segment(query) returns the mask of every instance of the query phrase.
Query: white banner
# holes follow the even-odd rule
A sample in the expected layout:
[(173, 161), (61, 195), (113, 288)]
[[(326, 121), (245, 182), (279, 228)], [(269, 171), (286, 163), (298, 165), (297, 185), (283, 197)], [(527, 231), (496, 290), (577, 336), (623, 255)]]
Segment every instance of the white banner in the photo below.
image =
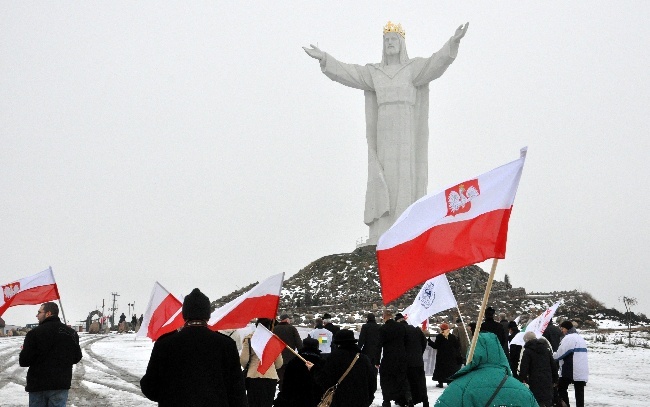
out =
[(418, 327), (422, 322), (426, 320), (432, 315), (448, 309), (457, 307), (457, 303), (448, 282), (445, 273), (425, 282), (414, 302), (402, 312), (406, 317), (409, 324)]

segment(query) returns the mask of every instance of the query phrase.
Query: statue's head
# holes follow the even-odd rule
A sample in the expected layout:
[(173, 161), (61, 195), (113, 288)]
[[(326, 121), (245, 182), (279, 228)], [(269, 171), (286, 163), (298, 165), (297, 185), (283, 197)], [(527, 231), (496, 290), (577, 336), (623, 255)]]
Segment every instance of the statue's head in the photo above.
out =
[(408, 59), (405, 42), (405, 33), (400, 23), (396, 25), (389, 21), (383, 29), (383, 42), (382, 65), (387, 64), (388, 56), (399, 55), (399, 59), (400, 63), (405, 63)]

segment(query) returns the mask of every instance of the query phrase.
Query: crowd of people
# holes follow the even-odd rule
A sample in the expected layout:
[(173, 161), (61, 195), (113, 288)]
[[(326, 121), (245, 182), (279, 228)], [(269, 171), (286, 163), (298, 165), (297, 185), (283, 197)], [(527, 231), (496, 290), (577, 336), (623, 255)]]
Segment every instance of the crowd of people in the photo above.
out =
[[(214, 332), (206, 326), (210, 315), (210, 301), (198, 288), (184, 298), (182, 312), (185, 323), (182, 329), (163, 335), (155, 342), (146, 371), (140, 382), (143, 395), (163, 406), (236, 406), (260, 407), (317, 406), (328, 388), (336, 386), (331, 407), (369, 407), (374, 399), (379, 381), (383, 407), (429, 405), (426, 381), (424, 353), (428, 346), (436, 350), (432, 379), (443, 391), (435, 406), (482, 405), (509, 405), (550, 407), (569, 403), (568, 388), (573, 383), (577, 407), (584, 406), (584, 389), (588, 379), (587, 346), (571, 321), (562, 321), (559, 327), (551, 322), (540, 337), (531, 331), (522, 334), (516, 321), (510, 321), (502, 314), (499, 321), (495, 321), (495, 309), (488, 307), (477, 338), (475, 323), (464, 324), (459, 317), (453, 327), (447, 322), (440, 323), (438, 334), (429, 334), (428, 328), (411, 326), (402, 314), (384, 310), (381, 315), (383, 324), (378, 324), (375, 314), (368, 313), (357, 340), (354, 331), (336, 326), (327, 312), (315, 320), (314, 328), (302, 339), (288, 314), (281, 314), (278, 320), (259, 318), (256, 323), (269, 329), (285, 343), (286, 347), (263, 374), (256, 370), (261, 361), (251, 345), (252, 332), (240, 339), (236, 330)], [(31, 406), (65, 406), (71, 384), (72, 368), (82, 357), (77, 333), (60, 322), (56, 303), (48, 302), (40, 307), (36, 316), (40, 325), (28, 333), (19, 357), (20, 366), (29, 367), (26, 384)], [(516, 340), (523, 335), (523, 345)], [(471, 345), (475, 351), (469, 356)]]

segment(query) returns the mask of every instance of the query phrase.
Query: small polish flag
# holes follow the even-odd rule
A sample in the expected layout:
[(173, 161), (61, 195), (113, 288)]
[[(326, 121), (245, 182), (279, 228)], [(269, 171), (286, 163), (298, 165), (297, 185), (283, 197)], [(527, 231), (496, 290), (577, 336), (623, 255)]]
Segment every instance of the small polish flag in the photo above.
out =
[(1, 286), (2, 292), (0, 296), (0, 317), (10, 307), (21, 305), (37, 305), (60, 298), (57, 285), (55, 281), (51, 267), (50, 268), (31, 276)]
[(208, 323), (211, 330), (237, 329), (246, 327), (251, 320), (257, 318), (265, 318), (274, 319), (276, 316), (280, 299), (280, 293), (282, 286), (284, 277), (284, 273), (280, 273), (272, 276), (258, 284), (250, 290), (219, 308), (214, 310)]
[(266, 372), (285, 348), (286, 344), (278, 337), (261, 324), (258, 324), (251, 339), (251, 347), (260, 360), (257, 370), (260, 374), (265, 374)]
[(166, 290), (161, 284), (156, 281), (154, 285), (146, 311), (143, 317), (143, 321), (139, 330), (136, 334), (136, 337), (148, 337), (154, 341), (164, 334), (175, 330), (183, 326), (184, 322), (182, 315), (182, 302), (177, 298)]

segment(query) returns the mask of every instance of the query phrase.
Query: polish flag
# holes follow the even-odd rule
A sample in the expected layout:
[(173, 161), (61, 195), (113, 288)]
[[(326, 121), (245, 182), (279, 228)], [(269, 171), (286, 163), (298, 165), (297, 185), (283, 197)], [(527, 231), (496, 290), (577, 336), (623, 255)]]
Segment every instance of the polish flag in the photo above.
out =
[(270, 277), (258, 284), (250, 290), (221, 307), (214, 310), (208, 323), (209, 327), (213, 330), (236, 329), (246, 327), (251, 320), (257, 318), (264, 318), (275, 319), (279, 304), (281, 287), (282, 288), (284, 273), (280, 273)]
[(260, 374), (265, 374), (268, 369), (274, 364), (274, 362), (287, 345), (278, 337), (261, 324), (258, 324), (250, 340), (251, 347), (260, 360), (257, 370)]
[(60, 298), (57, 285), (55, 281), (51, 267), (50, 268), (31, 276), (1, 286), (2, 292), (0, 296), (0, 317), (10, 307), (20, 305), (39, 305), (45, 302), (52, 301)]
[(380, 237), (377, 247), (377, 256), (383, 303), (387, 304), (396, 299), (408, 290), (429, 279), (444, 273), (491, 258), (505, 258), (508, 223), (525, 160), (526, 149), (523, 148), (519, 159), (435, 194), (427, 195), (408, 207), (391, 228)]
[(182, 302), (177, 298), (166, 290), (160, 283), (155, 282), (146, 311), (143, 317), (143, 321), (136, 336), (143, 337), (148, 337), (154, 341), (164, 334), (175, 330), (183, 326), (184, 322), (182, 315)]

